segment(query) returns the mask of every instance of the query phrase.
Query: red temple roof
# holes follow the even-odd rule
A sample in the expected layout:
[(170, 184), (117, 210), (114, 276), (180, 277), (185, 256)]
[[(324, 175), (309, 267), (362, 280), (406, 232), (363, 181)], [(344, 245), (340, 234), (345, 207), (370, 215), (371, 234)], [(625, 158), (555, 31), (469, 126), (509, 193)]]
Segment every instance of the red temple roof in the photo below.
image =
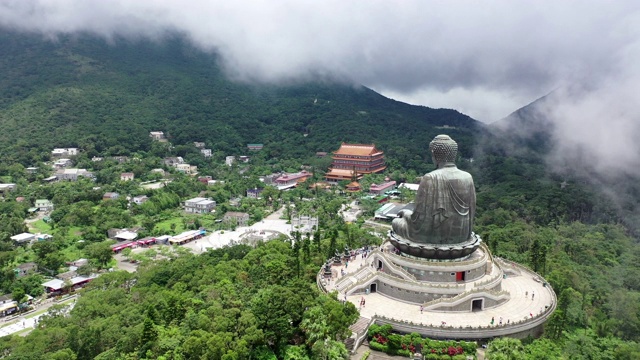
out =
[(370, 156), (376, 154), (382, 153), (381, 151), (377, 150), (374, 144), (352, 144), (342, 143), (340, 148), (334, 152), (334, 155), (343, 155), (366, 156)]

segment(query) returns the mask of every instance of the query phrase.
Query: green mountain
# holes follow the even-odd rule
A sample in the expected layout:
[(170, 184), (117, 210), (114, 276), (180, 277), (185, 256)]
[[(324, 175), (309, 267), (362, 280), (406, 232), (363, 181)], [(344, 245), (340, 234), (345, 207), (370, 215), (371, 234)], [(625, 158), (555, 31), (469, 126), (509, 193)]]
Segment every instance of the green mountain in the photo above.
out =
[(410, 105), (389, 99), (365, 87), (333, 81), (279, 85), (259, 85), (233, 82), (227, 79), (218, 65), (215, 55), (203, 53), (176, 37), (159, 43), (116, 39), (111, 43), (90, 36), (67, 36), (52, 41), (36, 36), (4, 31), (0, 36), (0, 111), (0, 152), (5, 160), (16, 160), (26, 165), (43, 158), (52, 147), (78, 146), (91, 153), (122, 154), (151, 148), (148, 131), (163, 130), (175, 145), (201, 141), (222, 155), (245, 153), (247, 143), (263, 143), (271, 158), (305, 158), (319, 151), (333, 151), (343, 142), (375, 143), (400, 164), (421, 170), (427, 157), (426, 143), (437, 134), (444, 131), (460, 141), (463, 156), (470, 157), (474, 143), (473, 133), (483, 128), (478, 122), (454, 110), (438, 109)]

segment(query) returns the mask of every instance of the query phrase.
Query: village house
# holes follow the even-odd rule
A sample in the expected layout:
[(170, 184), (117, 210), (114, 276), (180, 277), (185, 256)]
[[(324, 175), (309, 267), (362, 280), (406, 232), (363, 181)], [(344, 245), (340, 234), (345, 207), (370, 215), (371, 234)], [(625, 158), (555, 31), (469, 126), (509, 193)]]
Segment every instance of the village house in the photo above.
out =
[(161, 131), (152, 131), (150, 132), (150, 136), (153, 140), (157, 141), (161, 141), (166, 140), (165, 137), (164, 133)]
[(265, 189), (261, 188), (256, 188), (252, 189), (248, 189), (247, 192), (247, 197), (256, 199), (260, 199), (260, 195), (263, 191)]
[(249, 221), (249, 215), (248, 213), (240, 212), (227, 212), (224, 216), (223, 221), (228, 224), (234, 224), (238, 226), (247, 226), (247, 225)]
[(10, 237), (10, 239), (18, 243), (27, 243), (32, 241), (36, 239), (36, 238), (35, 234), (27, 233), (22, 233)]
[(103, 196), (103, 198), (102, 199), (106, 201), (107, 200), (115, 200), (119, 198), (119, 194), (116, 192), (106, 192)]
[(181, 157), (167, 157), (163, 159), (166, 166), (175, 167), (180, 164), (182, 164), (184, 163), (184, 159)]
[(200, 213), (198, 214), (206, 213), (210, 213), (216, 206), (216, 202), (209, 198), (197, 197), (185, 201), (184, 207), (186, 212), (191, 213)]
[(201, 149), (200, 151), (206, 159), (207, 158), (212, 156), (212, 150), (210, 149)]
[(183, 163), (181, 164), (177, 164), (176, 166), (176, 170), (185, 174), (189, 175), (193, 175), (197, 174), (197, 166), (193, 166), (189, 164)]
[(327, 152), (316, 152), (316, 157), (321, 158), (323, 158), (327, 156)]
[(200, 148), (201, 149), (205, 147), (205, 143), (203, 142), (193, 142), (193, 143), (196, 148)]
[(0, 184), (0, 194), (1, 196), (5, 196), (6, 194), (15, 190), (16, 188), (16, 184), (12, 183), (4, 183)]
[(17, 302), (12, 300), (12, 294), (8, 294), (0, 296), (0, 317), (4, 317), (14, 313), (18, 311), (18, 304)]
[(29, 167), (25, 169), (28, 174), (33, 174), (37, 173), (38, 169), (38, 167)]
[(144, 203), (150, 199), (145, 195), (140, 195), (132, 198), (131, 202), (136, 204), (139, 205), (143, 204)]
[(303, 171), (296, 173), (289, 174), (285, 173), (278, 177), (274, 181), (274, 185), (280, 190), (284, 190), (289, 189), (295, 187), (300, 183), (305, 181), (309, 178), (313, 176), (313, 174), (304, 170)]
[(129, 172), (125, 172), (120, 174), (120, 180), (123, 181), (130, 181), (134, 179), (134, 173)]
[(239, 156), (238, 159), (241, 162), (245, 163), (249, 162), (250, 158), (251, 157), (247, 156), (241, 155), (243, 156)]
[(60, 158), (70, 156), (74, 156), (78, 155), (79, 149), (77, 148), (56, 148), (51, 151), (51, 156), (55, 158)]
[(38, 209), (38, 211), (43, 212), (50, 212), (54, 210), (54, 205), (50, 200), (46, 199), (36, 199), (35, 202), (34, 207)]
[(36, 263), (34, 262), (27, 262), (29, 263), (25, 263), (18, 265), (14, 271), (16, 277), (21, 277), (37, 272), (38, 267)]
[(250, 151), (255, 151), (262, 150), (264, 146), (265, 145), (258, 143), (254, 143), (256, 144), (248, 144), (247, 147)]
[(58, 172), (56, 176), (59, 180), (76, 181), (77, 181), (79, 177), (83, 177), (92, 178), (94, 177), (93, 173), (90, 172), (85, 169), (81, 169), (74, 168), (70, 169), (65, 169), (62, 171)]
[(66, 158), (62, 158), (57, 160), (53, 163), (52, 167), (56, 169), (61, 169), (73, 166), (73, 161), (70, 159)]
[(233, 164), (236, 160), (235, 156), (226, 156), (225, 160), (225, 164), (228, 166), (232, 166)]
[(58, 181), (59, 180), (57, 176), (55, 175), (48, 177), (43, 179), (44, 182), (49, 183), (53, 183)]
[(206, 185), (208, 185), (208, 182), (213, 179), (212, 176), (208, 175), (206, 176), (198, 176), (198, 181)]
[(370, 187), (369, 193), (377, 195), (381, 195), (395, 188), (396, 182), (394, 181), (388, 181), (381, 184), (372, 184)]

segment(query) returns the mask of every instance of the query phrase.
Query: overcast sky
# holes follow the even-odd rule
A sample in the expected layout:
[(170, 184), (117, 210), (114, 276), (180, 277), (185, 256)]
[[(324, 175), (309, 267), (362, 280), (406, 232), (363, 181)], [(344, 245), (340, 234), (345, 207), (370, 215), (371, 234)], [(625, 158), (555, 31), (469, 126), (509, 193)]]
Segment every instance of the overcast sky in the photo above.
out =
[(199, 48), (220, 53), (229, 76), (246, 81), (277, 82), (303, 79), (320, 74), (363, 84), (397, 100), (434, 107), (454, 108), (479, 120), (492, 122), (564, 84), (583, 81), (596, 82), (615, 78), (626, 72), (623, 66), (638, 66), (627, 57), (637, 53), (629, 50), (638, 45), (640, 1), (459, 1), (301, 1), (123, 0), (0, 0), (0, 24), (8, 27), (51, 34), (85, 31), (105, 36), (122, 35), (160, 39), (167, 32), (182, 32)]

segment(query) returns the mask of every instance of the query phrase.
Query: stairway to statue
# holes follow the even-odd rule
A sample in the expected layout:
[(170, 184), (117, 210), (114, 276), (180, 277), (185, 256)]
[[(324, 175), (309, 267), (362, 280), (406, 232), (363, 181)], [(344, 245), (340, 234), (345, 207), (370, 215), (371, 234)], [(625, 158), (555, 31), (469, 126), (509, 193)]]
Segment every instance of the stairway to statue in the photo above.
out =
[(361, 316), (356, 322), (349, 327), (351, 331), (356, 333), (359, 334), (363, 331), (366, 330), (371, 320), (370, 318), (363, 317)]
[(348, 351), (351, 353), (355, 350), (354, 348), (356, 344), (356, 339), (357, 339), (366, 332), (369, 325), (371, 319), (364, 317), (360, 317), (357, 321), (349, 327), (353, 334), (352, 336), (344, 340), (344, 343)]

